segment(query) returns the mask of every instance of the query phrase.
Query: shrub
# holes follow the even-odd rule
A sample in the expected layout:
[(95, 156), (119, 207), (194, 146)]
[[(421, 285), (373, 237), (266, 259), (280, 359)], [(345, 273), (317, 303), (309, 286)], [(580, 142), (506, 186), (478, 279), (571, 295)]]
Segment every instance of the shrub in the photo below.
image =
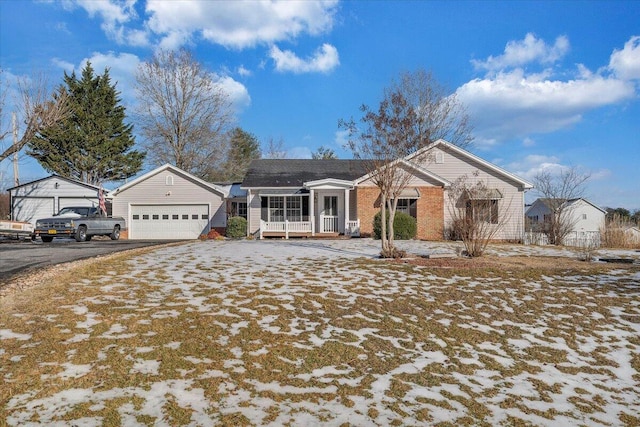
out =
[(236, 216), (237, 217), (231, 217), (228, 222), (226, 231), (227, 237), (232, 238), (239, 238), (246, 237), (247, 233), (247, 221), (245, 218)]
[[(417, 231), (417, 224), (415, 219), (411, 216), (402, 212), (396, 212), (394, 220), (394, 239), (399, 240), (409, 240), (415, 238)], [(375, 239), (381, 239), (381, 214), (379, 211), (374, 217), (373, 231)], [(388, 218), (388, 212), (387, 214), (387, 220)]]
[(608, 218), (605, 227), (600, 228), (601, 245), (606, 248), (636, 248), (640, 247), (640, 239), (634, 237), (631, 230), (633, 223), (627, 220), (618, 214), (614, 214), (611, 218)]
[(209, 231), (207, 235), (207, 238), (211, 240), (217, 240), (223, 238), (219, 232), (214, 229), (213, 229)]

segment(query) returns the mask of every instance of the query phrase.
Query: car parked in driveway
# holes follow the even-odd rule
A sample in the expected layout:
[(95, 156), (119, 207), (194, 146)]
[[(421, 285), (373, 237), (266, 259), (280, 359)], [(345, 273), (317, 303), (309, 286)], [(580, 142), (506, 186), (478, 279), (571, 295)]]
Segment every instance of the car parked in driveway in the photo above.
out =
[(79, 207), (66, 207), (61, 209), (58, 214), (50, 218), (38, 219), (36, 222), (33, 237), (36, 238), (40, 237), (44, 243), (48, 243), (53, 241), (55, 237), (74, 238), (77, 242), (90, 241), (93, 236), (108, 236), (113, 240), (118, 240), (120, 236), (121, 231), (125, 229), (125, 220), (121, 217), (110, 217), (106, 216), (96, 207), (77, 206)]

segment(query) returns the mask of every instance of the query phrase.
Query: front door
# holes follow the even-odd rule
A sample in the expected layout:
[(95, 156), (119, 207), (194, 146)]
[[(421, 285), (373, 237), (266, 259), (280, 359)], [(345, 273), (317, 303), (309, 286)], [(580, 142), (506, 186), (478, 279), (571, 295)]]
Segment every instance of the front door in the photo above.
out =
[(338, 197), (331, 195), (325, 195), (323, 198), (323, 208), (320, 215), (320, 233), (337, 233), (340, 231), (339, 226), (338, 201)]

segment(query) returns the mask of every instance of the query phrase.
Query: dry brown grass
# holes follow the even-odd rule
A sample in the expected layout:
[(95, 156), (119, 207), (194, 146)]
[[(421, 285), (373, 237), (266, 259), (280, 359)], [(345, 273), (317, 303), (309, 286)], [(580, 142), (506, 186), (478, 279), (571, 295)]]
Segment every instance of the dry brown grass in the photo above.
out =
[[(272, 271), (250, 272), (222, 257), (208, 260), (191, 253), (159, 262), (142, 251), (134, 257), (122, 255), (110, 258), (107, 272), (86, 261), (0, 300), (0, 329), (31, 337), (0, 339), (0, 425), (2, 420), (69, 421), (92, 416), (106, 425), (125, 425), (128, 413), (140, 424), (191, 425), (205, 419), (216, 425), (286, 424), (301, 425), (308, 415), (319, 423), (393, 425), (441, 423), (443, 410), (454, 425), (492, 425), (499, 411), (509, 411), (502, 424), (526, 424), (531, 420), (570, 421), (595, 425), (612, 405), (623, 409), (613, 417), (618, 425), (640, 423), (636, 408), (623, 397), (637, 389), (618, 389), (619, 350), (626, 347), (634, 374), (626, 383), (640, 385), (640, 340), (635, 332), (640, 323), (638, 266), (591, 264), (573, 260), (539, 257), (487, 257), (472, 259), (415, 259), (398, 262), (288, 259)], [(94, 402), (60, 403), (65, 391), (81, 388), (94, 396)], [(554, 403), (579, 377), (591, 381), (570, 391), (569, 410), (558, 411)], [(51, 416), (46, 409), (47, 403), (63, 407)], [(152, 395), (159, 409), (147, 409)], [(526, 384), (528, 395), (516, 392)]]

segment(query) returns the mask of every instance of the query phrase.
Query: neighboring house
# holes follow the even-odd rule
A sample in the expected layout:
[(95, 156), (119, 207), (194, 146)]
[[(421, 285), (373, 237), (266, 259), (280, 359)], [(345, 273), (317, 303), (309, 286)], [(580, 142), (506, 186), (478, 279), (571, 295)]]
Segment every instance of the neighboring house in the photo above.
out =
[(625, 235), (629, 240), (629, 242), (633, 245), (640, 245), (640, 228), (636, 226), (626, 226), (623, 231)]
[(578, 198), (562, 201), (563, 200), (539, 198), (532, 203), (525, 212), (530, 230), (534, 232), (541, 232), (545, 230), (545, 224), (549, 224), (552, 220), (552, 207), (559, 206), (562, 211), (563, 218), (562, 220), (570, 230), (562, 243), (566, 245), (575, 246), (585, 239), (589, 239), (599, 242), (600, 230), (605, 224), (606, 211), (592, 203), (588, 200), (583, 198)]
[(10, 197), (11, 220), (28, 222), (35, 224), (36, 219), (49, 217), (58, 212), (61, 208), (69, 206), (98, 206), (98, 193), (99, 187), (53, 174), (48, 177), (33, 181), (8, 189)]
[[(261, 159), (252, 161), (241, 187), (247, 191), (248, 234), (263, 236), (315, 236), (344, 234), (349, 235), (371, 235), (373, 228), (373, 217), (380, 207), (380, 192), (368, 176), (364, 160), (281, 160)], [(494, 238), (504, 240), (522, 240), (524, 232), (524, 192), (533, 187), (530, 183), (442, 139), (399, 161), (401, 166), (413, 176), (398, 202), (398, 209), (417, 219), (417, 239), (439, 240), (448, 236), (451, 228), (453, 207), (448, 195), (452, 185), (458, 178), (465, 176), (472, 181), (481, 181), (488, 187), (487, 197), (496, 211), (486, 221), (504, 222), (504, 226)]]
[(110, 194), (113, 198), (113, 216), (123, 216), (127, 223), (129, 239), (195, 239), (213, 229), (223, 232), (226, 227), (226, 212), (225, 201), (227, 194), (221, 187), (204, 181), (172, 165), (166, 164), (145, 174), (114, 190)]

